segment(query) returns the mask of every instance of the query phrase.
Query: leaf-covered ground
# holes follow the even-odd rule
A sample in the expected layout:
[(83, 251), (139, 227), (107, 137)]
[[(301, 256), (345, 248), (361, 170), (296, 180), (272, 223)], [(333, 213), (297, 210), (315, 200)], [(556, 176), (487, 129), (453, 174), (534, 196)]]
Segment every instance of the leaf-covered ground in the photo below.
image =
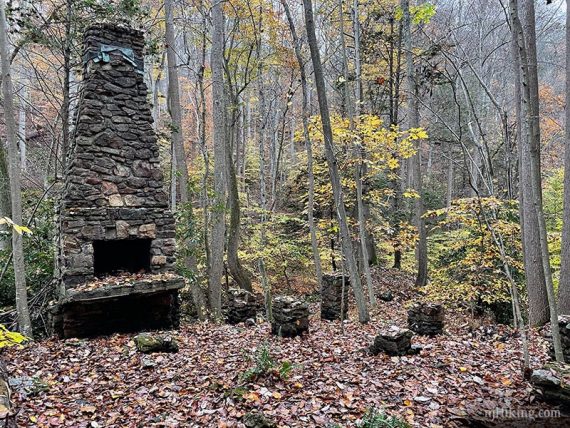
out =
[[(253, 327), (189, 323), (176, 333), (180, 346), (179, 353), (144, 356), (136, 352), (131, 335), (118, 335), (90, 340), (49, 340), (31, 344), (22, 349), (11, 349), (4, 355), (12, 375), (25, 384), (17, 388), (13, 398), (19, 410), (18, 419), (21, 426), (114, 427), (240, 427), (245, 414), (253, 410), (261, 411), (276, 421), (280, 427), (301, 427), (354, 426), (368, 407), (383, 408), (389, 414), (397, 415), (418, 427), (455, 426), (464, 414), (495, 409), (533, 409), (546, 407), (534, 402), (528, 383), (522, 379), (520, 341), (508, 328), (489, 325), (476, 327), (460, 314), (448, 313), (447, 334), (436, 338), (414, 338), (414, 343), (426, 345), (419, 355), (405, 357), (371, 356), (365, 352), (380, 327), (391, 324), (405, 325), (405, 302), (415, 297), (413, 292), (404, 289), (407, 279), (382, 271), (378, 287), (384, 291), (388, 286), (395, 291), (396, 299), (389, 303), (381, 302), (373, 314), (373, 321), (366, 325), (351, 321), (345, 323), (344, 334), (338, 322), (321, 322), (316, 315), (311, 321), (310, 333), (302, 338), (284, 339), (271, 337), (266, 323)], [(268, 346), (276, 362), (290, 361), (295, 368), (285, 380), (273, 375), (246, 384), (241, 375), (254, 364), (248, 358), (264, 343)], [(532, 365), (536, 367), (547, 358), (544, 340), (534, 335), (532, 342)], [(37, 378), (32, 385), (27, 377)], [(318, 304), (313, 304), (314, 311), (318, 313)]]

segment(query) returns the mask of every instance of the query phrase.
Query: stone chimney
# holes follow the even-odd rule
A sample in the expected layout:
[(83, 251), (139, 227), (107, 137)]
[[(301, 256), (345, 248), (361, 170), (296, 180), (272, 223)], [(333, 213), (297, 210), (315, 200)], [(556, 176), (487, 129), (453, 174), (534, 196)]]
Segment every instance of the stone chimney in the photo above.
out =
[[(143, 79), (143, 56), (144, 40), (142, 32), (129, 28), (107, 24), (96, 24), (88, 29), (84, 36), (83, 81), (76, 113), (74, 134), (58, 211), (58, 273), (60, 312), (68, 315), (68, 325), (75, 325), (78, 331), (67, 335), (83, 335), (76, 323), (77, 310), (64, 310), (106, 296), (116, 302), (118, 296), (137, 296), (159, 292), (169, 294), (173, 305), (177, 305), (177, 289), (183, 285), (181, 278), (171, 275), (175, 260), (175, 220), (168, 208), (168, 199), (159, 162), (159, 150), (152, 124), (152, 117), (147, 98), (147, 87)], [(133, 319), (148, 309), (143, 306), (134, 309)], [(118, 305), (119, 312), (125, 312), (121, 305), (129, 303), (124, 301)], [(135, 277), (141, 280), (142, 284), (136, 284)], [(117, 325), (116, 330), (121, 330), (123, 326)]]

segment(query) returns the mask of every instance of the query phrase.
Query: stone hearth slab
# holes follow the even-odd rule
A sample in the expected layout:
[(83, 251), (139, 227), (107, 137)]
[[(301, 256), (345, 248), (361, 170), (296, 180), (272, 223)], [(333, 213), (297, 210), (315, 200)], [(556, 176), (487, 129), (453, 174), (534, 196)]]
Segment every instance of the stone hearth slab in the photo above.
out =
[(80, 288), (67, 290), (66, 297), (60, 302), (64, 304), (72, 302), (89, 301), (121, 297), (123, 296), (149, 294), (173, 290), (179, 290), (185, 286), (184, 278), (177, 276), (171, 275), (167, 278), (163, 278), (152, 276), (146, 279), (139, 279), (117, 284), (113, 283), (104, 284), (91, 288), (89, 283)]

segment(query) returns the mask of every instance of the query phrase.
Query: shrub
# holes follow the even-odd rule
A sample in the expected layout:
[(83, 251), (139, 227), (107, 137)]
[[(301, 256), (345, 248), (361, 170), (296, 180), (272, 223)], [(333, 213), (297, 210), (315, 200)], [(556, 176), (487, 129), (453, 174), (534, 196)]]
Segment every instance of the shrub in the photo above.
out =
[(266, 343), (265, 343), (257, 349), (253, 357), (248, 358), (253, 361), (254, 366), (245, 371), (240, 377), (245, 382), (253, 381), (262, 377), (274, 375), (281, 379), (286, 379), (295, 367), (290, 361), (283, 361), (280, 363), (276, 362), (271, 353), (270, 346)]
[(16, 332), (12, 332), (7, 329), (4, 325), (0, 324), (0, 349), (7, 347), (19, 345), (23, 343), (26, 339), (26, 337)]
[(460, 303), (491, 305), (510, 302), (509, 283), (504, 273), (499, 247), (495, 243), (491, 229), (502, 238), (508, 263), (515, 281), (522, 286), (524, 278), (517, 202), (500, 200), (493, 198), (455, 200), (450, 208), (428, 212), (426, 215), (437, 220), (431, 244), (431, 281), (425, 289), (430, 299), (456, 304)]
[[(30, 227), (33, 233), (24, 235), (24, 253), (27, 285), (31, 295), (33, 295), (53, 279), (54, 259), (55, 250), (53, 237), (54, 229), (54, 200), (49, 198), (41, 200), (38, 204), (41, 194), (37, 191), (26, 191), (23, 195), (24, 219), (28, 219), (33, 216)], [(8, 263), (11, 254), (11, 247), (0, 251), (0, 271), (8, 262), (7, 269), (0, 282), (0, 307), (15, 304), (14, 276), (12, 263)], [(9, 232), (3, 231), (4, 239), (9, 239)]]
[(389, 416), (384, 413), (384, 411), (372, 408), (367, 410), (360, 422), (356, 423), (359, 428), (409, 428), (410, 426), (408, 423), (394, 416)]

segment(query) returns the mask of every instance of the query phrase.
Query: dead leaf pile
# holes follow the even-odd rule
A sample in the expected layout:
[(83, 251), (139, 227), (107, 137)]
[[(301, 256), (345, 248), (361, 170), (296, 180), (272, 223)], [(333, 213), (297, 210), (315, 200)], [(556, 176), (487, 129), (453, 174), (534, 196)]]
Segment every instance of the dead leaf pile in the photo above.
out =
[[(449, 314), (447, 334), (435, 338), (415, 337), (413, 342), (425, 346), (420, 354), (406, 357), (372, 356), (365, 351), (380, 328), (394, 323), (405, 327), (405, 304), (411, 292), (399, 292), (394, 302), (380, 303), (373, 313), (373, 320), (367, 325), (346, 321), (343, 335), (339, 323), (311, 319), (310, 333), (302, 338), (282, 339), (270, 336), (270, 328), (266, 323), (251, 327), (198, 323), (184, 326), (177, 334), (180, 353), (143, 356), (136, 352), (131, 335), (118, 335), (90, 340), (50, 340), (7, 351), (5, 357), (12, 377), (40, 379), (48, 387), (34, 393), (21, 389), (14, 392), (20, 426), (60, 427), (243, 427), (242, 419), (248, 412), (259, 411), (276, 421), (280, 427), (300, 427), (355, 426), (368, 407), (376, 407), (405, 419), (413, 426), (422, 427), (452, 426), (451, 421), (475, 409), (482, 411), (497, 408), (529, 408), (533, 405), (529, 384), (522, 378), (520, 340), (508, 327), (494, 326), (490, 334), (486, 328), (474, 329), (461, 314)], [(249, 357), (266, 342), (276, 362), (288, 361), (295, 366), (288, 378), (269, 375), (244, 384), (241, 374), (252, 366)], [(547, 359), (545, 341), (533, 332), (531, 366), (536, 367)], [(386, 288), (383, 281), (378, 288)]]

